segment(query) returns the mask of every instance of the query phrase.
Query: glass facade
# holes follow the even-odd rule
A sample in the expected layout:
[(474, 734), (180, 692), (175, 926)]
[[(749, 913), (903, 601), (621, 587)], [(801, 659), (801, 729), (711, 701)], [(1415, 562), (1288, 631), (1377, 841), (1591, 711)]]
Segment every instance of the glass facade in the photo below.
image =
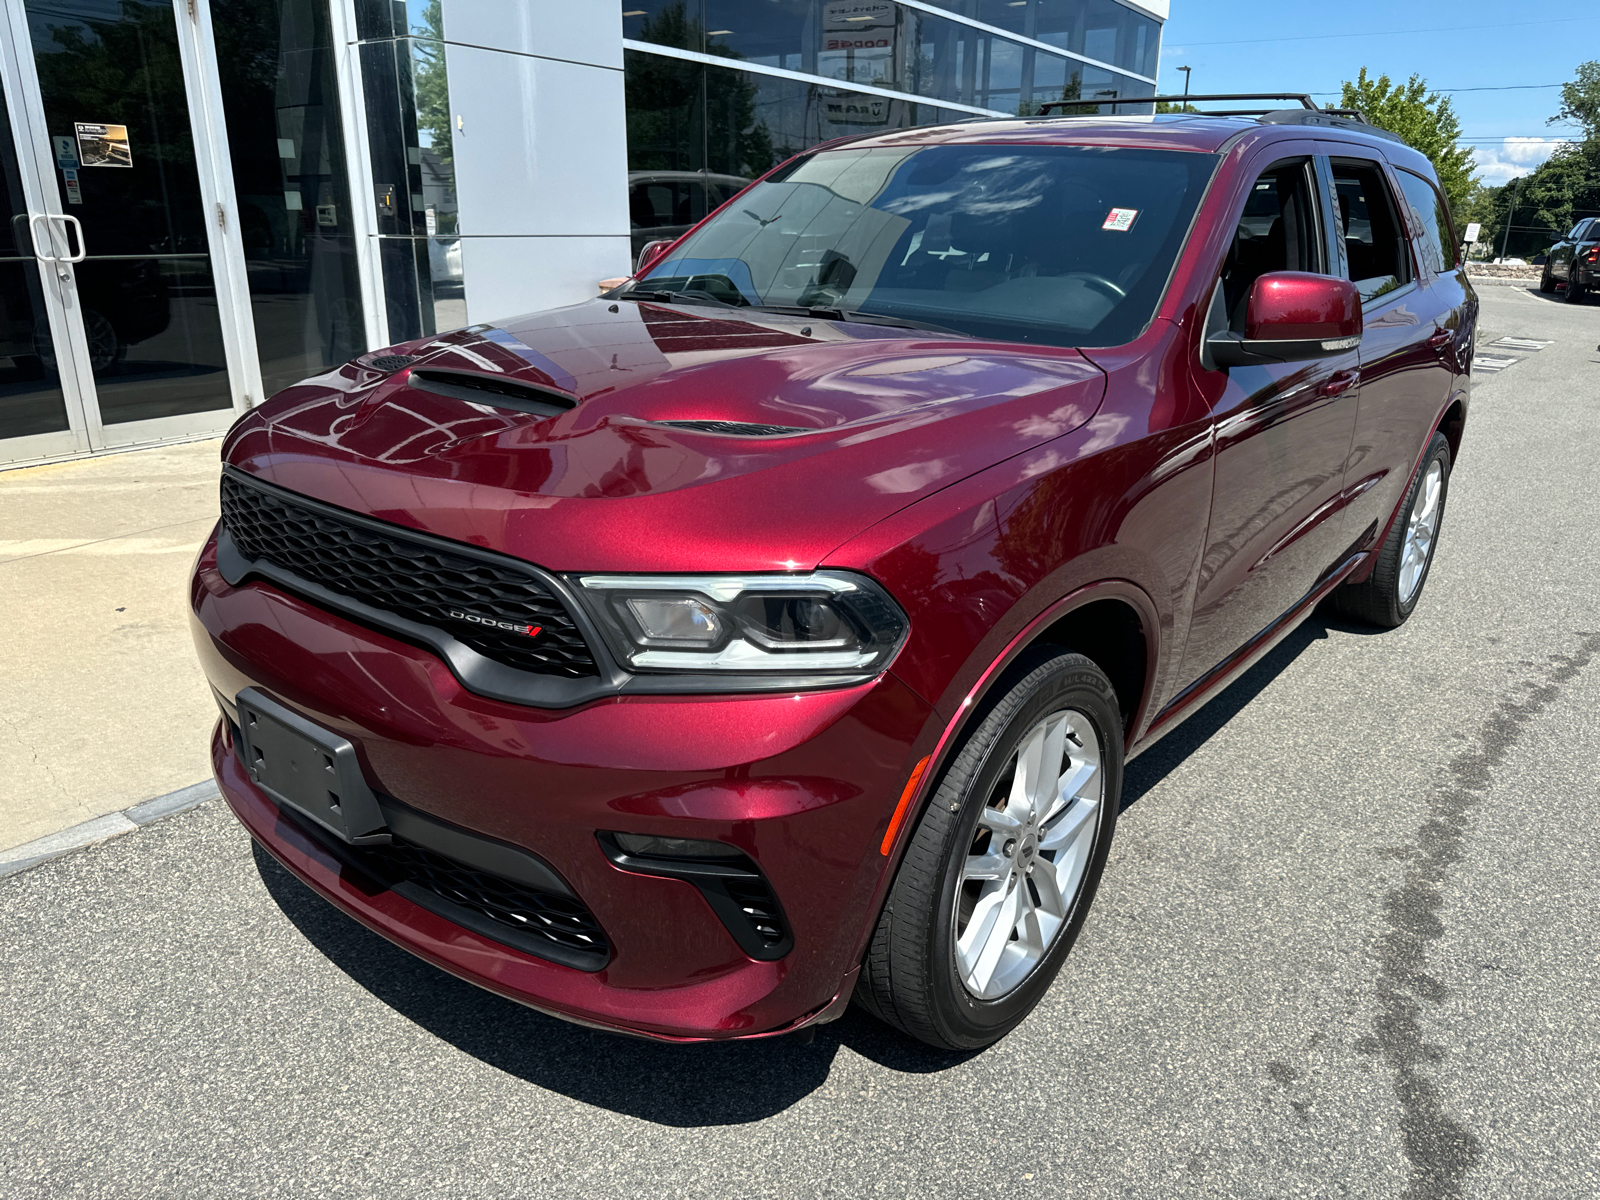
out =
[(327, 0), (231, 0), (227, 19), (216, 24), (215, 41), (234, 181), (264, 395), (351, 358), (366, 347), (356, 244)]
[(1110, 0), (969, 0), (944, 6), (1036, 41), (1122, 69), (1113, 70), (886, 0), (623, 0), (623, 30), (626, 38), (804, 74), (891, 90), (926, 100), (958, 104), (1011, 114), (1030, 114), (1045, 100), (1154, 95), (1154, 84), (1134, 75), (1154, 76), (1161, 23)]
[[(739, 186), (801, 149), (840, 136), (971, 118), (973, 109), (1030, 116), (1046, 100), (1086, 101), (1154, 95), (1154, 84), (1129, 73), (1155, 75), (1161, 23), (1112, 0), (956, 0), (940, 6), (971, 19), (1124, 69), (1116, 70), (887, 0), (622, 0), (623, 34), (629, 40), (728, 60), (725, 68), (637, 48), (625, 51), (631, 232), (635, 254), (651, 239), (679, 236), (721, 202), (727, 188)], [(816, 77), (801, 81), (745, 68), (740, 64)], [(859, 87), (899, 93), (888, 97)], [(1118, 112), (1145, 111), (1130, 104)]]
[(396, 342), (455, 328), (467, 323), (441, 3), (437, 0), (358, 0), (355, 7), (383, 277), (390, 340)]

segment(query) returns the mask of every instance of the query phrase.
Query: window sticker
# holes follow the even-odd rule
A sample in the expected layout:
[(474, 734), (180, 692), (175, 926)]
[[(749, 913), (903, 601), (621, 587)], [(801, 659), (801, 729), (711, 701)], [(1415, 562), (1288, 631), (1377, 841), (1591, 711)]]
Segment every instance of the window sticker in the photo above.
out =
[(75, 122), (75, 130), (82, 167), (112, 167), (131, 168), (132, 164), (126, 125), (82, 122)]
[(1112, 208), (1102, 225), (1103, 230), (1127, 231), (1131, 228), (1137, 216), (1139, 210), (1123, 208)]

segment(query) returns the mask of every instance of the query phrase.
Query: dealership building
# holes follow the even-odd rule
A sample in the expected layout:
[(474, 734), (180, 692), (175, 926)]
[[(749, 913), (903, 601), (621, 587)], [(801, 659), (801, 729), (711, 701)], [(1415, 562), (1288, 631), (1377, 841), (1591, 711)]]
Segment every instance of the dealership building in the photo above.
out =
[(10, 230), (0, 237), (0, 466), (211, 435), (279, 388), (374, 347), (593, 296), (599, 280), (626, 274), (642, 242), (680, 232), (753, 177), (802, 148), (850, 134), (1035, 111), (1043, 100), (1094, 102), (1155, 94), (1165, 0), (480, 0), (0, 0), (0, 159)]

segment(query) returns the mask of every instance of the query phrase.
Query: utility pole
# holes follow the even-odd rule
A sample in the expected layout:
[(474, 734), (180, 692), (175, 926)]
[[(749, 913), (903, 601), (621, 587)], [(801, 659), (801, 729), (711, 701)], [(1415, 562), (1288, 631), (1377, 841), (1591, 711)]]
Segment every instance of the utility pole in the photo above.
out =
[(1511, 201), (1508, 210), (1507, 223), (1502, 243), (1502, 249), (1500, 257), (1501, 262), (1505, 259), (1516, 201), (1517, 186), (1520, 182), (1521, 177), (1517, 177), (1512, 182)]
[(1185, 79), (1184, 96), (1187, 97), (1190, 92), (1190, 73), (1193, 67), (1187, 66), (1178, 66), (1176, 69), (1185, 74)]

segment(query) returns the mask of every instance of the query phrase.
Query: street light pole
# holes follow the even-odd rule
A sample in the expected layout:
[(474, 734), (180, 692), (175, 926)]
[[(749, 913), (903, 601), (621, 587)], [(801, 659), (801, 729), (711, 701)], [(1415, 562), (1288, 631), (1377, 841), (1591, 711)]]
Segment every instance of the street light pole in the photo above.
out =
[(1501, 261), (1505, 260), (1516, 200), (1517, 186), (1520, 182), (1520, 176), (1512, 180), (1512, 186), (1510, 205), (1508, 209), (1507, 223), (1502, 243)]
[(1193, 67), (1187, 66), (1178, 66), (1176, 69), (1185, 74), (1185, 78), (1184, 97), (1188, 96), (1190, 91), (1190, 73)]

